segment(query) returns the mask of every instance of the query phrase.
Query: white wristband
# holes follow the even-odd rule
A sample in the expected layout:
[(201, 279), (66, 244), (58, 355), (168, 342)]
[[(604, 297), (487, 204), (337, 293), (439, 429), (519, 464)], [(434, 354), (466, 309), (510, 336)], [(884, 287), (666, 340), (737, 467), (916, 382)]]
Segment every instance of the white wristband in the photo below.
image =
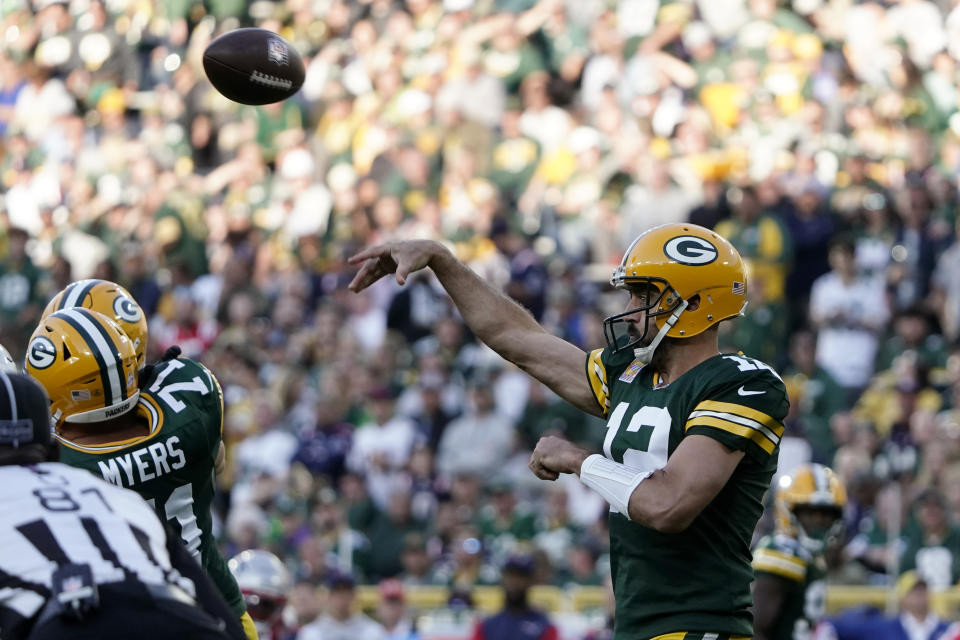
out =
[(580, 472), (581, 482), (596, 492), (611, 504), (614, 509), (630, 519), (628, 507), (630, 497), (638, 485), (645, 479), (652, 474), (652, 471), (643, 471), (631, 468), (624, 465), (608, 459), (600, 454), (593, 454), (586, 458), (582, 464)]

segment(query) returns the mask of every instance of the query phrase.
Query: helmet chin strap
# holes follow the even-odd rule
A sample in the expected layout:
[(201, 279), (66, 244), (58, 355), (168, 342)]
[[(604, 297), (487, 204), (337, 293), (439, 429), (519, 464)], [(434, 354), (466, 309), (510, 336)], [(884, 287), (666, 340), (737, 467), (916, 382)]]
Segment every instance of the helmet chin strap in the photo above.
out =
[(649, 345), (642, 347), (638, 347), (634, 349), (634, 356), (644, 364), (649, 364), (652, 359), (655, 350), (669, 331), (675, 324), (679, 318), (680, 314), (686, 309), (689, 304), (687, 300), (681, 300), (681, 302), (665, 322)]

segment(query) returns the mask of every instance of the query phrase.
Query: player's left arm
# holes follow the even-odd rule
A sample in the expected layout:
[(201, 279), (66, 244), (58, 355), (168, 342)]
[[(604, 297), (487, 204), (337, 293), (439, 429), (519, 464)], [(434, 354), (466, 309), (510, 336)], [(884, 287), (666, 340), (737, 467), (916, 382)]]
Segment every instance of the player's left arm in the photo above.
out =
[(617, 511), (646, 526), (667, 533), (684, 531), (723, 488), (745, 456), (759, 464), (766, 464), (776, 450), (783, 432), (782, 422), (789, 406), (782, 380), (769, 367), (750, 358), (735, 356), (729, 358), (731, 367), (739, 371), (715, 386), (694, 408), (684, 423), (684, 437), (663, 468), (638, 468), (625, 465), (582, 449), (556, 437), (541, 438), (531, 458), (530, 468), (542, 479), (555, 480), (559, 473), (577, 473), (583, 483), (604, 497)]
[(214, 468), (217, 475), (222, 474), (225, 469), (226, 464), (225, 461), (225, 445), (221, 440), (219, 447), (216, 458)]
[(787, 582), (782, 578), (767, 573), (757, 573), (753, 589), (753, 596), (754, 640), (767, 640), (773, 637), (787, 594)]
[(183, 576), (191, 580), (195, 586), (197, 607), (223, 623), (225, 636), (231, 640), (249, 640), (248, 634), (208, 575), (204, 571), (183, 545), (178, 535), (166, 524), (166, 546), (172, 566)]
[(774, 371), (759, 361), (743, 357), (732, 357), (729, 364), (738, 373), (715, 387), (693, 408), (684, 425), (685, 435), (662, 469), (652, 471), (648, 477), (639, 479), (629, 501), (629, 518), (663, 532), (676, 532), (685, 530), (726, 484), (745, 456), (757, 464), (766, 464), (775, 453), (783, 433), (783, 421), (789, 405), (783, 383)]
[(215, 448), (214, 469), (216, 474), (221, 474), (225, 468), (225, 446), (223, 440), (224, 413), (225, 409), (223, 391), (217, 378), (208, 368), (200, 363), (196, 363), (202, 371), (209, 386), (213, 392), (211, 400), (208, 404), (208, 412), (211, 418), (211, 425), (216, 424), (216, 431), (210, 429), (207, 434), (211, 446)]
[(560, 473), (574, 473), (579, 475), (582, 482), (606, 499), (618, 512), (626, 514), (631, 520), (665, 533), (683, 531), (722, 489), (743, 457), (745, 452), (731, 449), (715, 439), (700, 434), (683, 438), (664, 468), (647, 470), (630, 467), (576, 446), (556, 436), (547, 436), (538, 441), (529, 466), (540, 479), (556, 480)]
[(630, 497), (628, 505), (628, 517), (633, 521), (665, 533), (678, 532), (685, 530), (726, 484), (744, 455), (743, 451), (732, 450), (716, 440), (705, 436), (697, 435), (685, 438), (677, 447), (664, 468), (655, 471), (637, 485)]

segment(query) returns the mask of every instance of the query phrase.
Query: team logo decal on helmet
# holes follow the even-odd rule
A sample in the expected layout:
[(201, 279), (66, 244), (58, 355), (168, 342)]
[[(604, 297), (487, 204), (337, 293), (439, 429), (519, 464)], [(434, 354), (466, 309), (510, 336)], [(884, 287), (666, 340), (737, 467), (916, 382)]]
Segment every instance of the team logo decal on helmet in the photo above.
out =
[(664, 252), (667, 257), (681, 264), (694, 266), (710, 264), (717, 259), (719, 253), (715, 245), (703, 238), (690, 235), (685, 235), (672, 238), (664, 245)]
[(142, 316), (141, 308), (129, 298), (123, 295), (115, 297), (113, 304), (113, 308), (116, 316), (128, 322), (133, 323), (138, 322)]
[(41, 315), (42, 320), (54, 312), (74, 308), (85, 308), (101, 313), (115, 321), (132, 341), (137, 358), (138, 369), (145, 364), (145, 351), (148, 334), (148, 328), (145, 315), (131, 294), (123, 287), (113, 282), (96, 279), (74, 281), (51, 299)]
[(29, 363), (36, 369), (45, 369), (52, 365), (56, 360), (56, 348), (52, 341), (44, 336), (37, 336), (29, 346), (27, 358)]

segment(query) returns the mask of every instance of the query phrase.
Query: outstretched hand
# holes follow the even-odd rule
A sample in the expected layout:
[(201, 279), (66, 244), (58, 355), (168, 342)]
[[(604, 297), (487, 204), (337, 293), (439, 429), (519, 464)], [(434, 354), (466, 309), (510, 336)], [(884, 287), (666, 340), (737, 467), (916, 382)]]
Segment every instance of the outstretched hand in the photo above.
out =
[(420, 270), (428, 266), (430, 261), (438, 252), (444, 250), (440, 244), (430, 241), (399, 241), (371, 247), (349, 258), (348, 265), (363, 264), (348, 286), (351, 291), (358, 292), (368, 287), (381, 278), (389, 274), (396, 273), (397, 284), (404, 285), (410, 273)]

